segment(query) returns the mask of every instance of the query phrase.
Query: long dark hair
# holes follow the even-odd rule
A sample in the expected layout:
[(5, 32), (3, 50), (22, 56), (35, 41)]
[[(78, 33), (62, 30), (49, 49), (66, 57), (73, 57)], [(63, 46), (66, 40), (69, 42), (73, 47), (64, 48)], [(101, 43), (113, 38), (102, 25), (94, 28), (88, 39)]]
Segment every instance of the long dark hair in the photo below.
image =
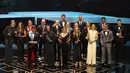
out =
[(22, 22), (19, 22), (18, 27), (17, 25), (17, 30), (19, 33), (20, 29), (19, 25), (21, 24), (21, 29), (23, 33), (24, 29), (24, 26)]

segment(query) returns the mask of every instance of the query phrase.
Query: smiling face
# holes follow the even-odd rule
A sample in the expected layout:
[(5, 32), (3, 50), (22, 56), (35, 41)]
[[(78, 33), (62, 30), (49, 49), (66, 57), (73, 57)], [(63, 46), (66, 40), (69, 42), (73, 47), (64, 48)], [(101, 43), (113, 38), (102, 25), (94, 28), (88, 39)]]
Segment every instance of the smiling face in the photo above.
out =
[(44, 19), (42, 19), (41, 24), (44, 25), (46, 24), (46, 20)]
[(70, 27), (70, 22), (66, 22), (66, 27)]
[(75, 29), (76, 34), (77, 33), (79, 32), (79, 28), (77, 26)]
[(64, 15), (62, 15), (61, 18), (63, 20), (65, 20), (66, 16)]
[(80, 24), (76, 23), (74, 24), (74, 28), (76, 28), (80, 26), (78, 25)]
[(108, 30), (108, 24), (105, 24), (104, 28), (105, 26), (105, 30)]
[(14, 28), (15, 26), (15, 24), (11, 24), (10, 27)]
[(92, 24), (91, 28), (92, 26), (92, 30), (95, 30), (96, 28), (95, 24)]
[(59, 24), (59, 20), (56, 20), (55, 23), (58, 27), (60, 23)]
[(82, 16), (79, 16), (79, 21), (82, 21)]
[(19, 28), (22, 28), (22, 23), (21, 21), (18, 25)]
[(65, 27), (62, 29), (62, 33), (66, 33), (66, 29)]
[(119, 26), (123, 23), (121, 21), (117, 21), (117, 23)]
[(105, 23), (106, 21), (106, 19), (102, 19), (102, 23)]
[(31, 26), (32, 25), (32, 21), (30, 19), (28, 22), (28, 26)]
[(90, 27), (90, 22), (88, 20), (86, 23), (87, 28), (88, 27)]
[(32, 27), (32, 32), (36, 32), (36, 27)]

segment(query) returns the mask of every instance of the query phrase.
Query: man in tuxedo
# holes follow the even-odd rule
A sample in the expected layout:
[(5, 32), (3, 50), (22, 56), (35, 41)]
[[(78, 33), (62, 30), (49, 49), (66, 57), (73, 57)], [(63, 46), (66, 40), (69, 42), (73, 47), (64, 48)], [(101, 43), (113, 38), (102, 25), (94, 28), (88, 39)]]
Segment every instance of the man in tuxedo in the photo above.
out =
[[(83, 18), (84, 17), (80, 16), (78, 18), (77, 24), (78, 23), (80, 30), (81, 31), (82, 31), (85, 25), (85, 21), (84, 23)], [(87, 43), (84, 42), (85, 40), (84, 36), (81, 36), (81, 44), (84, 45), (80, 48), (82, 48), (82, 57), (86, 57), (86, 54), (85, 56), (84, 51), (87, 51), (84, 49), (87, 49), (85, 45)]]
[(81, 29), (85, 26), (85, 22), (83, 20), (82, 16), (79, 16), (78, 19), (77, 23), (79, 24), (80, 29)]
[(102, 53), (102, 64), (105, 64), (106, 55), (106, 51), (108, 55), (108, 64), (111, 64), (112, 60), (112, 54), (111, 53), (112, 45), (113, 37), (114, 39), (112, 31), (108, 29), (108, 24), (105, 24), (104, 26), (104, 30), (101, 31), (100, 38), (101, 45)]
[(61, 16), (60, 26), (63, 28), (66, 24), (66, 19), (65, 21), (66, 16), (67, 15), (63, 14)]
[(37, 29), (40, 35), (40, 39), (41, 39), (39, 43), (39, 56), (41, 57), (43, 55), (42, 52), (42, 46), (44, 45), (45, 41), (43, 37), (43, 36), (46, 32), (46, 26), (47, 28), (46, 21), (47, 20), (43, 19), (41, 21), (41, 25), (38, 26)]
[(28, 52), (27, 50), (28, 54), (28, 64), (29, 68), (31, 68), (34, 62), (35, 67), (37, 64), (37, 53), (38, 45), (38, 41), (40, 36), (38, 32), (36, 32), (36, 28), (34, 25), (32, 28), (32, 31), (29, 31), (28, 34), (27, 39), (28, 37), (27, 42), (28, 40), (28, 46), (27, 44), (28, 48)]
[(124, 60), (124, 56), (125, 52), (124, 54), (125, 50), (124, 47), (125, 45), (124, 40), (126, 35), (125, 28), (122, 24), (121, 20), (119, 18), (117, 21), (117, 25), (115, 27), (115, 41), (116, 55), (116, 61), (119, 62), (123, 62)]

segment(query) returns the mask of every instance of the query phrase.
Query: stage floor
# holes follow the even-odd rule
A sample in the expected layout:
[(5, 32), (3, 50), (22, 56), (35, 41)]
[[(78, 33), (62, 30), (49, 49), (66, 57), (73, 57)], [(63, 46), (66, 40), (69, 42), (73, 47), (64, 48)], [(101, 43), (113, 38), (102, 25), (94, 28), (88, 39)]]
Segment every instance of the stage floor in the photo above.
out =
[[(63, 69), (59, 67), (56, 65), (52, 67), (52, 66), (49, 67), (45, 66), (45, 65), (42, 61), (38, 61), (38, 67), (32, 71), (34, 72), (32, 73), (124, 73), (122, 72), (123, 70), (124, 64), (120, 63), (118, 64), (120, 65), (115, 65), (115, 62), (114, 64), (113, 62), (111, 67), (106, 66), (102, 67), (100, 64), (100, 60), (101, 59), (97, 58), (97, 66), (95, 67), (87, 67), (85, 63), (85, 60), (83, 60), (82, 68), (79, 68), (75, 69), (74, 66), (74, 62), (70, 61), (68, 61), (68, 67), (67, 69)], [(10, 64), (6, 64), (4, 63), (4, 59), (1, 59), (0, 62), (0, 73), (13, 73), (13, 71), (20, 71), (20, 73), (22, 73), (29, 72), (30, 70), (27, 66), (27, 64), (25, 63), (18, 63), (17, 61), (17, 57), (14, 57), (14, 61)]]

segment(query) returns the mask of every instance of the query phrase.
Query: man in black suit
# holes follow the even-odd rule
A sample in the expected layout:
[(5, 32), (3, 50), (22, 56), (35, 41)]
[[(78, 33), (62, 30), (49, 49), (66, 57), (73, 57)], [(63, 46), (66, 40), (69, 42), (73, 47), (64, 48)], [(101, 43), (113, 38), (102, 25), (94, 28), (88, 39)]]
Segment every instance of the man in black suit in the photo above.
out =
[(41, 21), (41, 25), (38, 26), (37, 29), (40, 35), (40, 39), (41, 39), (39, 43), (39, 56), (41, 57), (43, 55), (42, 52), (42, 46), (44, 45), (45, 41), (43, 37), (43, 36), (46, 32), (46, 26), (47, 28), (46, 21), (47, 20), (43, 19)]
[[(80, 28), (80, 30), (81, 32), (84, 28), (86, 23), (84, 22), (82, 16), (80, 16), (79, 15), (78, 20), (77, 22)], [(85, 45), (87, 43), (84, 42), (85, 40), (84, 36), (81, 36), (81, 42), (83, 46), (82, 48), (81, 46), (82, 50), (82, 57), (86, 57), (85, 53), (83, 52), (87, 50), (84, 49), (87, 49)]]
[(78, 19), (77, 23), (79, 24), (80, 29), (81, 29), (87, 25), (84, 24), (87, 24), (83, 21), (83, 17), (81, 16), (79, 16)]
[(119, 18), (117, 21), (117, 24), (115, 28), (115, 40), (116, 54), (116, 61), (119, 62), (123, 62), (124, 61), (125, 47), (124, 49), (125, 43), (124, 44), (126, 33), (125, 28), (122, 24), (121, 20)]
[[(100, 36), (100, 32), (105, 29), (106, 22), (106, 18), (104, 17), (101, 18), (101, 23), (100, 21), (98, 30), (99, 34), (99, 38)], [(97, 50), (98, 55), (97, 53), (98, 56), (99, 57), (103, 56), (101, 54), (101, 43), (99, 40), (99, 48)], [(109, 25), (108, 23), (107, 25)], [(98, 39), (100, 40), (100, 38)]]
[[(27, 47), (28, 45), (28, 52), (27, 50), (28, 54), (28, 64), (29, 68), (31, 68), (33, 64), (33, 61), (36, 67), (37, 63), (37, 53), (38, 45), (38, 41), (40, 36), (38, 32), (36, 32), (36, 28), (34, 25), (32, 28), (32, 31), (29, 31), (27, 38), (28, 43)], [(33, 54), (33, 55), (32, 56), (32, 54)]]
[(67, 21), (65, 20), (66, 16), (67, 15), (63, 14), (61, 16), (60, 26), (63, 28), (65, 26)]
[(98, 30), (100, 31), (98, 32), (100, 32), (105, 29), (106, 19), (107, 18), (103, 17), (101, 19), (101, 23), (98, 25), (100, 26)]
[(3, 33), (5, 40), (4, 39), (5, 47), (5, 63), (11, 63), (13, 61), (13, 57), (12, 46), (14, 42), (15, 35), (16, 33), (15, 22), (16, 21), (12, 20), (10, 25), (5, 28), (3, 32)]

